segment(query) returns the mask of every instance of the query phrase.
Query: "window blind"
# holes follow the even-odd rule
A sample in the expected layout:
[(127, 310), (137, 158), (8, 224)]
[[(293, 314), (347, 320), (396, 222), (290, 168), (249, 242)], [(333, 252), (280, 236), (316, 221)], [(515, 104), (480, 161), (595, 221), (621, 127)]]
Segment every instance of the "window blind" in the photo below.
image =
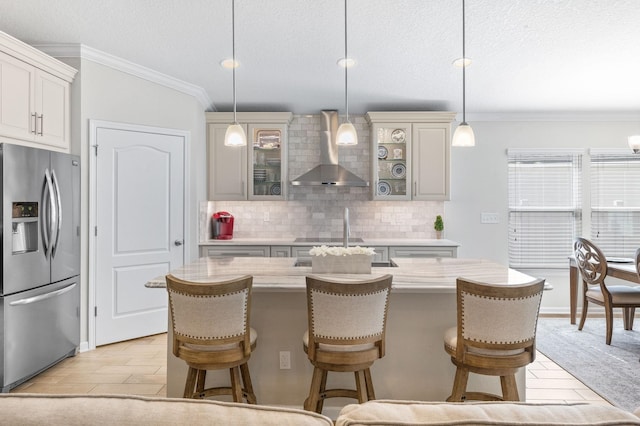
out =
[(568, 258), (571, 254), (573, 241), (581, 231), (581, 153), (573, 152), (545, 152), (508, 151), (509, 237), (509, 266), (515, 268), (543, 268), (566, 267)]
[(634, 257), (636, 249), (640, 247), (640, 156), (631, 153), (611, 151), (612, 152), (592, 151), (591, 156), (591, 234), (593, 242), (609, 257)]

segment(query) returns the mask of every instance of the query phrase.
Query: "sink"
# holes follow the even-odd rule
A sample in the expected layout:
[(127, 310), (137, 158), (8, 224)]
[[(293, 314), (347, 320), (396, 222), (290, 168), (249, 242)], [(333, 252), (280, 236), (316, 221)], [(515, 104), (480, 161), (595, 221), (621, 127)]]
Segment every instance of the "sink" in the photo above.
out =
[[(398, 265), (391, 260), (389, 261), (373, 261), (371, 265), (373, 267), (397, 267)], [(311, 259), (307, 258), (298, 258), (293, 266), (296, 267), (311, 267), (312, 263)]]
[[(299, 237), (295, 238), (294, 242), (298, 242), (321, 243), (342, 243), (344, 238), (334, 237), (336, 238), (314, 237)], [(362, 238), (357, 237), (351, 238), (350, 236), (349, 241), (351, 243), (360, 243), (364, 242)]]

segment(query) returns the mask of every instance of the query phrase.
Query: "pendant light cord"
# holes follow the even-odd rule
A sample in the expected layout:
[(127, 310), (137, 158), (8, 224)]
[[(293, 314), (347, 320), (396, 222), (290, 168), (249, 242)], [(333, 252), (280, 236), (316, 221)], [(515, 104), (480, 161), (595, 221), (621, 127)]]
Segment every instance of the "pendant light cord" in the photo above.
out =
[(235, 0), (232, 0), (232, 62), (233, 60), (232, 69), (232, 74), (233, 96), (233, 109), (234, 117), (233, 119), (234, 123), (237, 123), (236, 112), (236, 74), (235, 70), (237, 65), (235, 58)]
[(463, 82), (463, 117), (462, 124), (466, 124), (466, 64), (465, 41), (465, 0), (462, 0), (462, 51), (463, 55), (462, 60)]
[(345, 52), (344, 56), (345, 76), (345, 99), (346, 117), (346, 121), (349, 122), (349, 118), (348, 95), (348, 67), (347, 44), (347, 0), (345, 0), (344, 5), (345, 12), (344, 14), (345, 24), (344, 35), (345, 33), (344, 44), (344, 52)]

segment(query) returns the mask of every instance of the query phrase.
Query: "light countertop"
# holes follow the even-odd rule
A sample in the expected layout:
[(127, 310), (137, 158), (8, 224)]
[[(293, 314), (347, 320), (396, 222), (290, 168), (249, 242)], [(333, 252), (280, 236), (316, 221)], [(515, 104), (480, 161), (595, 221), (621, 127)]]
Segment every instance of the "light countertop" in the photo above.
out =
[[(531, 282), (534, 278), (502, 265), (482, 259), (440, 258), (393, 258), (398, 267), (374, 267), (371, 274), (326, 274), (344, 280), (362, 280), (386, 274), (393, 274), (393, 288), (395, 292), (416, 293), (454, 293), (456, 288), (456, 278), (461, 277), (482, 282), (504, 285), (513, 285)], [(305, 276), (312, 274), (312, 267), (295, 267), (296, 258), (234, 257), (203, 257), (192, 263), (170, 272), (178, 278), (198, 282), (216, 281), (249, 274), (254, 277), (253, 290), (259, 292), (297, 292), (305, 290)], [(166, 284), (163, 276), (149, 280), (146, 286), (152, 288), (165, 288)]]
[[(273, 245), (296, 246), (331, 245), (341, 245), (342, 241), (336, 241), (329, 243), (321, 241), (317, 242), (306, 241), (302, 242), (293, 241), (296, 238), (283, 238), (279, 239), (269, 238), (235, 238), (228, 240), (216, 240), (212, 239), (198, 242), (200, 246), (205, 246), (209, 245), (214, 246), (251, 245)], [(406, 246), (429, 247), (458, 247), (460, 244), (454, 241), (446, 239), (383, 239), (363, 238), (363, 242), (355, 242), (352, 237), (349, 242), (349, 246)]]

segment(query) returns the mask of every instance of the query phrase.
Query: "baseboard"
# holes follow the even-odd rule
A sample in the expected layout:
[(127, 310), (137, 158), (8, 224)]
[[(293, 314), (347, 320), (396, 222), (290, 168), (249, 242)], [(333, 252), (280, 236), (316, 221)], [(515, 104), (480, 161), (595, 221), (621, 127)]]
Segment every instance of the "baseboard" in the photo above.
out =
[(81, 342), (79, 348), (78, 352), (82, 353), (83, 352), (89, 351), (89, 346), (87, 341), (83, 341), (85, 342)]

